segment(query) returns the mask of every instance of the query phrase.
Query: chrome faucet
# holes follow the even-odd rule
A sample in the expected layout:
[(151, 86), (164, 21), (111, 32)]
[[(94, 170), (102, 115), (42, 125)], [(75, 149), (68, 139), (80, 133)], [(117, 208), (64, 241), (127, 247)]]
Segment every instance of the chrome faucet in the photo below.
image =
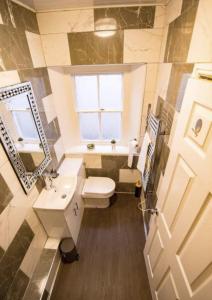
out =
[(59, 175), (59, 173), (56, 173), (58, 172), (52, 169), (50, 172), (47, 171), (42, 174), (43, 180), (44, 178), (45, 186), (46, 190), (49, 190), (54, 189), (56, 193), (56, 187), (53, 183), (53, 179), (57, 178)]

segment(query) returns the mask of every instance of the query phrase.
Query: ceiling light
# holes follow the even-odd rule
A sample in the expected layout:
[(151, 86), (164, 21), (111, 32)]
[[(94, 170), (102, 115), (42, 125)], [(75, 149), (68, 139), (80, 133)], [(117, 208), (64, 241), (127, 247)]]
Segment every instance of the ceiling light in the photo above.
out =
[(116, 33), (117, 27), (117, 23), (115, 19), (113, 18), (102, 18), (95, 22), (95, 35), (97, 35), (99, 37), (108, 37), (112, 36)]

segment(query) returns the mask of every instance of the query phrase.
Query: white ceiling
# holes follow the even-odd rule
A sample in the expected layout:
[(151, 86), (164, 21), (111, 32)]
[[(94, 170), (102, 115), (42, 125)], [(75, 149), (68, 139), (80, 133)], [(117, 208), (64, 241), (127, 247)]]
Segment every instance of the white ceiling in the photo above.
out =
[(138, 5), (145, 4), (143, 5), (160, 4), (166, 4), (168, 0), (115, 0), (19, 0), (19, 1), (28, 6), (33, 8), (37, 11), (53, 10), (62, 9), (68, 9), (82, 7), (103, 6), (109, 6), (118, 5), (122, 6), (129, 5), (135, 5), (140, 4)]

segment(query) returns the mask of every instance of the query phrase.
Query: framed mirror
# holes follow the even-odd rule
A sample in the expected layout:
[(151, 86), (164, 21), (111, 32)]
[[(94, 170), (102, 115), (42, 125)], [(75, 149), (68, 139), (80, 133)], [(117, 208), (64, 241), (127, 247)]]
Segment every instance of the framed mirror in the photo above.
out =
[(32, 86), (30, 82), (23, 83), (3, 88), (0, 89), (0, 139), (12, 165), (26, 193), (28, 193), (36, 182), (38, 176), (40, 176), (51, 160), (50, 152), (40, 117), (33, 91)]

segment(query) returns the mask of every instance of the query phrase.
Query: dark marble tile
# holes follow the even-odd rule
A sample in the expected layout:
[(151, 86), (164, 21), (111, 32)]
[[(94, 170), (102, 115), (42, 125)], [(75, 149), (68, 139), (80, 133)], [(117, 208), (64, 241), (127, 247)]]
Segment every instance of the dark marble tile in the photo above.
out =
[(0, 175), (0, 215), (2, 212), (7, 206), (12, 199), (13, 197), (13, 195), (7, 184), (1, 174)]
[(110, 169), (108, 170), (115, 169), (129, 169), (128, 164), (127, 166), (128, 161), (128, 157), (126, 156), (122, 156), (116, 155), (118, 156), (106, 155), (102, 155), (102, 168), (105, 169)]
[(155, 154), (155, 159), (152, 172), (151, 171), (150, 186), (150, 190), (154, 191), (156, 192), (158, 187), (159, 181), (161, 174), (164, 174), (167, 162), (169, 156), (170, 150), (166, 142), (165, 141), (166, 137), (164, 136), (160, 136), (157, 143), (157, 148)]
[(169, 135), (171, 130), (172, 125), (175, 112), (175, 108), (168, 102), (163, 100), (162, 98), (158, 97), (159, 104), (160, 106), (160, 110), (158, 116), (161, 121), (160, 130), (162, 134)]
[(3, 248), (0, 247), (0, 262), (5, 252), (3, 249)]
[(125, 192), (134, 193), (135, 188), (135, 184), (131, 183), (119, 182), (116, 183), (116, 187), (115, 191), (118, 192)]
[(182, 5), (181, 14), (190, 9), (194, 6), (197, 6), (199, 4), (199, 0), (183, 0)]
[(188, 79), (191, 74), (193, 70), (193, 64), (188, 64), (184, 63), (186, 64), (173, 64), (172, 66), (167, 93), (167, 97), (166, 100), (178, 111), (180, 111), (185, 89)]
[(53, 121), (45, 126), (43, 123), (44, 127), (44, 129), (48, 142), (53, 143), (54, 143), (58, 140), (61, 135), (59, 125), (58, 120), (56, 117)]
[(94, 9), (94, 20), (95, 22), (103, 18), (113, 18), (116, 20), (117, 24), (117, 29), (134, 29), (149, 28), (153, 28), (155, 15), (155, 6), (138, 6), (136, 7), (116, 7), (102, 8), (98, 8)]
[(26, 7), (21, 6), (16, 3), (12, 2), (12, 10), (13, 16), (16, 26), (17, 29), (24, 32), (25, 30), (31, 32), (39, 34), (39, 30), (37, 21), (36, 14), (28, 9), (24, 8)]
[(71, 59), (72, 65), (82, 65), (105, 64), (118, 64), (123, 63), (123, 50), (124, 34), (122, 30), (114, 32), (116, 33), (111, 37), (104, 38), (96, 36), (94, 32), (69, 33), (68, 36)]
[(43, 294), (41, 300), (47, 300), (49, 296), (49, 294), (47, 290), (45, 289)]
[(190, 44), (194, 25), (196, 14), (197, 9), (197, 5), (193, 5), (191, 9), (188, 10), (172, 22), (169, 25), (167, 41), (166, 45), (165, 56), (164, 61), (167, 62), (182, 62), (180, 63), (186, 62)]
[(40, 259), (37, 265), (33, 274), (33, 276), (27, 289), (23, 299), (26, 300), (31, 299), (29, 300), (46, 299), (41, 297), (46, 294), (45, 288), (47, 282), (47, 278), (53, 262), (53, 260), (56, 254), (56, 250), (52, 249), (43, 249)]
[(29, 283), (29, 278), (23, 271), (19, 269), (13, 281), (9, 291), (6, 296), (5, 300), (22, 300), (27, 287)]
[(133, 161), (131, 169), (137, 169), (138, 160), (139, 158), (139, 154), (135, 155), (134, 154)]
[(17, 69), (32, 68), (33, 66), (31, 57), (26, 37), (25, 32), (20, 32), (15, 28), (11, 26), (0, 25), (0, 53), (2, 61), (2, 65), (3, 65), (5, 70), (12, 70)]
[(59, 163), (57, 159), (57, 158), (54, 147), (54, 142), (52, 142), (48, 141), (48, 143), (49, 147), (52, 160), (51, 161), (49, 164), (46, 169), (47, 171), (51, 171), (52, 169), (57, 170)]
[(39, 177), (36, 182), (36, 184), (35, 184), (37, 189), (40, 194), (41, 192), (45, 186), (44, 180), (40, 177)]
[(6, 0), (1, 0), (0, 3), (0, 11), (2, 19), (4, 25), (8, 25), (12, 26), (11, 18), (10, 13), (10, 11), (7, 3), (9, 2)]
[(170, 151), (170, 150), (167, 144), (164, 141), (162, 148), (162, 150), (160, 160), (160, 165), (162, 174), (164, 175), (168, 159)]
[(32, 230), (26, 221), (24, 221), (15, 236), (8, 248), (0, 263), (0, 299), (4, 299), (8, 292), (19, 268), (24, 257), (27, 251), (34, 236), (34, 234)]
[(19, 70), (19, 75), (22, 82), (26, 81), (30, 81), (32, 83), (33, 89), (37, 102), (38, 108), (39, 106), (39, 111), (44, 111), (42, 100), (42, 98), (43, 98), (51, 94), (52, 92), (49, 78), (47, 68), (37, 68), (35, 69), (31, 69)]
[(36, 167), (32, 157), (31, 153), (19, 153), (19, 155), (22, 161), (23, 162), (27, 172), (32, 172), (34, 171)]

